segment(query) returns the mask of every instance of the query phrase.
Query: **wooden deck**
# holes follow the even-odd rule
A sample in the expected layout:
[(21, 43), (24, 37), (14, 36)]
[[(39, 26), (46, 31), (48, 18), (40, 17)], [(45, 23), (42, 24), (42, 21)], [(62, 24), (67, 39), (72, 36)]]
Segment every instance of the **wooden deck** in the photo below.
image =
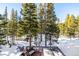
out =
[(44, 49), (45, 48), (49, 49), (52, 53), (52, 56), (57, 56), (52, 52), (55, 51), (62, 53), (61, 54), (61, 56), (65, 56), (65, 54), (57, 47), (50, 47), (52, 48), (46, 47), (33, 47), (29, 49), (27, 47), (24, 51), (23, 49), (23, 54), (22, 52), (21, 56), (44, 56), (43, 48)]

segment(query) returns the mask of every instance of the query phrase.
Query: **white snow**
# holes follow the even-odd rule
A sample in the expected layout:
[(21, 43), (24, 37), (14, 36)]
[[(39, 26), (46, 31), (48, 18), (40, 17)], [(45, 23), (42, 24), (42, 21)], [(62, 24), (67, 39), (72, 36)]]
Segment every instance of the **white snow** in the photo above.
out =
[(19, 49), (16, 48), (18, 48), (17, 45), (12, 45), (10, 48), (9, 45), (1, 45), (2, 48), (0, 49), (1, 53), (0, 51), (0, 56), (4, 56), (5, 54), (5, 56), (16, 55), (20, 55), (20, 53)]
[[(78, 55), (79, 56), (79, 40), (77, 41), (78, 38), (72, 38), (71, 39), (66, 37), (60, 37), (60, 38), (58, 38), (59, 41), (58, 42), (59, 42), (59, 44), (55, 43), (52, 41), (52, 45), (51, 45), (51, 48), (52, 46), (58, 46), (65, 55), (72, 56), (76, 55), (77, 56)], [(19, 39), (18, 41), (15, 41), (16, 45), (14, 45), (11, 48), (9, 48), (9, 45), (2, 45), (0, 46), (1, 48), (0, 50), (1, 52), (0, 52), (0, 56), (19, 56), (22, 52), (19, 51), (19, 49), (17, 49), (18, 46), (23, 47), (23, 46), (29, 46), (29, 42), (26, 42), (26, 41), (20, 41)], [(38, 43), (37, 46), (41, 45), (40, 46), (45, 46), (45, 38), (44, 37), (46, 36), (44, 34), (42, 38), (43, 39), (41, 43), (38, 42), (40, 41), (40, 35), (38, 35), (38, 40), (35, 42)], [(44, 56), (52, 56), (52, 53), (48, 49), (44, 49), (43, 53), (44, 52)], [(58, 56), (58, 55), (61, 55), (61, 53), (59, 52), (58, 53), (54, 52), (54, 54)], [(49, 40), (47, 42), (47, 46), (50, 47), (49, 43), (51, 42)], [(36, 46), (34, 43), (34, 40), (33, 39), (32, 46)], [(7, 39), (11, 41), (11, 38)], [(25, 37), (22, 37), (24, 39)], [(74, 40), (74, 41), (71, 41), (71, 40)], [(77, 44), (76, 41), (78, 42)], [(33, 38), (34, 39), (34, 38)], [(76, 40), (75, 39), (76, 39)]]
[(50, 50), (49, 50), (45, 48), (43, 50), (44, 56), (53, 56)]
[(58, 46), (61, 50), (66, 56), (79, 56), (79, 40), (73, 40), (75, 39), (71, 40), (67, 40), (59, 42), (59, 45)]

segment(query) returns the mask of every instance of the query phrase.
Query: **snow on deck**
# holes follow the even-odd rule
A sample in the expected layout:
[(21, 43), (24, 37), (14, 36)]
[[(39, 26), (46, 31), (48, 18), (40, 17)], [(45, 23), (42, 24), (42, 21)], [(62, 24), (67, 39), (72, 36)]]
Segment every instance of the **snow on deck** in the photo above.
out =
[(44, 56), (53, 56), (52, 52), (49, 50), (44, 48), (43, 50)]

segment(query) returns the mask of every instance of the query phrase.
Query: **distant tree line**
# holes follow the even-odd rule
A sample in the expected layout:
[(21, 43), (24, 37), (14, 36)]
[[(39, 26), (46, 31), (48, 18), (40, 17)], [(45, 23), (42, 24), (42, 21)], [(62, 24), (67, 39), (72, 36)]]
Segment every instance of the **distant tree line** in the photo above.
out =
[(64, 22), (63, 23), (59, 23), (60, 32), (60, 36), (61, 35), (69, 37), (79, 37), (79, 16), (75, 17), (74, 15), (70, 15), (68, 14)]

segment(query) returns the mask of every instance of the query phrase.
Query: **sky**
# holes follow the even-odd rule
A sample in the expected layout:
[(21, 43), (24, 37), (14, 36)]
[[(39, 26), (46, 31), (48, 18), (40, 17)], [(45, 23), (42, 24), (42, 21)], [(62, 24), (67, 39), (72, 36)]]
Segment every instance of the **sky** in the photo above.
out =
[(79, 3), (57, 3), (59, 4), (54, 4), (55, 10), (55, 12), (57, 16), (60, 20), (61, 21), (63, 22), (65, 19), (67, 15), (68, 14), (72, 15), (72, 13), (75, 17), (79, 15)]
[[(59, 21), (64, 21), (68, 13), (69, 14), (74, 14), (75, 16), (79, 15), (79, 3), (56, 3), (54, 4), (56, 16), (61, 20)], [(7, 6), (9, 16), (12, 8), (13, 8), (18, 11), (18, 15), (20, 15), (21, 7), (21, 3), (6, 3), (8, 4), (4, 3), (0, 3), (0, 13), (3, 14), (6, 6)]]
[(15, 11), (16, 9), (18, 13), (18, 15), (20, 15), (21, 7), (21, 3), (0, 3), (0, 14), (4, 14), (5, 8), (7, 6), (8, 15), (10, 15), (8, 17), (10, 18), (12, 7)]

